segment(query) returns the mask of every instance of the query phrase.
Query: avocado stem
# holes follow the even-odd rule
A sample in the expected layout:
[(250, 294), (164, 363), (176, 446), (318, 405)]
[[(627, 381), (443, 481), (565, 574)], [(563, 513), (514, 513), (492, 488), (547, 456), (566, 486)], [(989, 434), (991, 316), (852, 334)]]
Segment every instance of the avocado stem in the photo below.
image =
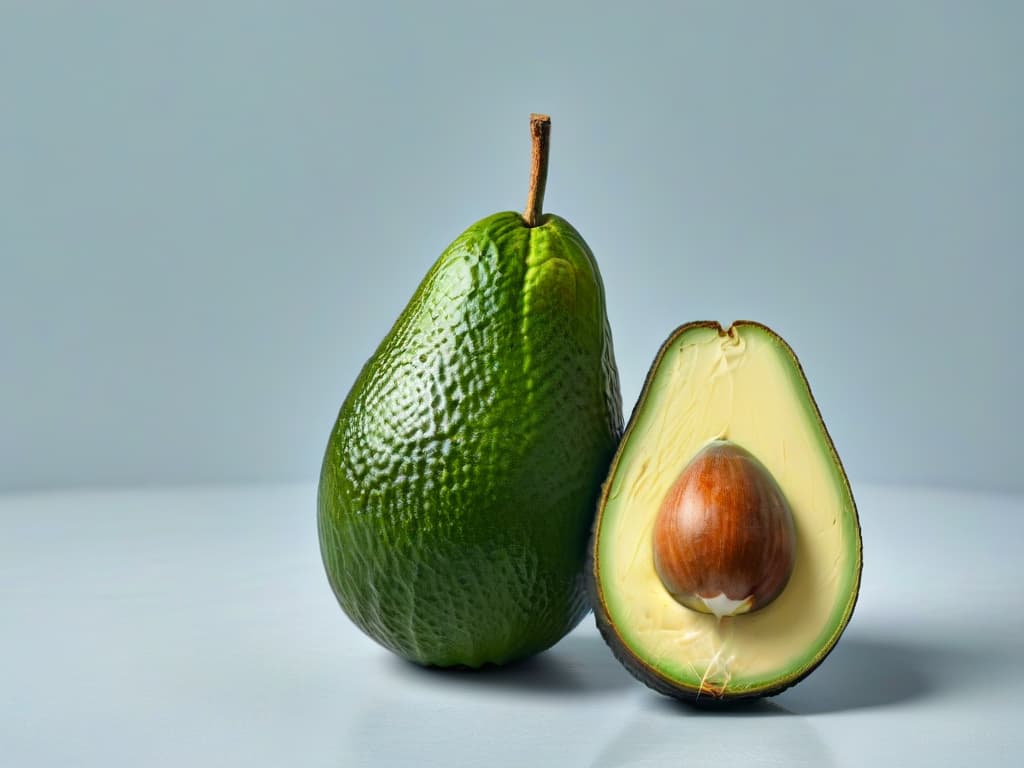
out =
[(542, 211), (547, 175), (551, 121), (549, 116), (535, 113), (530, 115), (530, 127), (532, 142), (532, 152), (530, 178), (527, 201), (523, 217), (528, 227), (536, 227), (541, 223)]

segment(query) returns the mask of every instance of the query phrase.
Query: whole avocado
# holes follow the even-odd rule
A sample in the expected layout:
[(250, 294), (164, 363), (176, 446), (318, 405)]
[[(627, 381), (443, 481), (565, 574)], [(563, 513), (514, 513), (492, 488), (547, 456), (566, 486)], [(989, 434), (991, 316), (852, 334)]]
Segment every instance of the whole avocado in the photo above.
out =
[(501, 212), (473, 224), (444, 251), (359, 376), (341, 407), (323, 459), (318, 496), (319, 541), (328, 580), (343, 610), (367, 635), (401, 656), (424, 665), (475, 667), (509, 662), (549, 648), (575, 626), (588, 611), (584, 571), (588, 538), (602, 484), (622, 430), (621, 400), (601, 278), (592, 253), (575, 228), (557, 216), (541, 214), (547, 159), (548, 118), (535, 115), (530, 119), (535, 148), (527, 213)]

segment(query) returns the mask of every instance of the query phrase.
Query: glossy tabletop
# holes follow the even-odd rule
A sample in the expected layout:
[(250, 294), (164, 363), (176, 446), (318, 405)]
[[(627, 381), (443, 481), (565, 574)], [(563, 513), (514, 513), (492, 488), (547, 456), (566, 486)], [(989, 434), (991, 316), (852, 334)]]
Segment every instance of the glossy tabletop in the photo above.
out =
[(855, 485), (865, 541), (864, 587), (851, 625), (830, 658), (808, 680), (773, 699), (739, 708), (709, 711), (683, 706), (647, 690), (620, 668), (588, 619), (554, 649), (518, 666), (473, 673), (429, 671), (401, 661), (359, 634), (337, 607), (323, 576), (316, 541), (313, 486), (266, 486), (94, 491), (0, 496), (0, 764), (19, 768), (41, 766), (276, 766), (705, 766), (1019, 766), (1024, 752), (1024, 496)]

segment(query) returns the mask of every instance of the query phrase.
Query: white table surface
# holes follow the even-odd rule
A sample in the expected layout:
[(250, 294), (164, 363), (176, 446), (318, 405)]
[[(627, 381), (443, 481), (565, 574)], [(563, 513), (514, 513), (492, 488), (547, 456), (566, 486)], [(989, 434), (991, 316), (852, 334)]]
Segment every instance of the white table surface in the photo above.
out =
[(426, 671), (395, 658), (356, 631), (339, 610), (323, 576), (317, 548), (313, 486), (98, 491), (0, 496), (0, 765), (21, 768), (40, 766), (247, 766), (598, 766), (1024, 766), (1024, 497), (857, 485), (865, 544), (864, 588), (852, 624), (825, 665), (794, 689), (766, 702), (724, 711), (698, 711), (650, 692), (619, 667), (598, 636), (591, 617), (551, 651), (518, 666), (480, 673)]

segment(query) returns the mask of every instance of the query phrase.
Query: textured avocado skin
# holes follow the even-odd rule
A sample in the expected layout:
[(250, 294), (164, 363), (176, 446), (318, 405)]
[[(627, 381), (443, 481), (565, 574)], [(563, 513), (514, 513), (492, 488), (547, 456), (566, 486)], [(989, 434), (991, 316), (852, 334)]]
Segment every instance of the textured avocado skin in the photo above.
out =
[[(662, 345), (648, 373), (603, 485), (587, 554), (586, 572), (587, 590), (599, 632), (617, 660), (637, 679), (656, 692), (688, 703), (714, 706), (778, 695), (803, 680), (815, 670), (831, 652), (851, 618), (857, 602), (863, 562), (861, 531), (855, 501), (852, 512), (857, 533), (857, 570), (852, 597), (842, 623), (831, 643), (824, 647), (812, 664), (800, 674), (783, 679), (778, 684), (753, 690), (737, 691), (696, 690), (666, 677), (635, 654), (618, 633), (607, 608), (600, 580), (598, 554), (602, 517), (617, 466), (628, 445), (632, 428), (642, 412), (649, 390), (663, 358), (681, 336), (693, 329), (703, 327), (725, 332), (720, 324), (713, 321), (697, 321), (678, 326)], [(823, 435), (823, 444), (848, 488), (849, 480), (808, 385), (807, 393)], [(772, 337), (785, 349), (798, 373), (806, 381), (804, 370), (792, 348), (775, 332), (761, 323), (739, 319), (731, 325), (735, 328), (755, 328)]]
[(538, 227), (528, 229), (518, 213), (493, 214), (469, 228), (445, 250), (372, 358), (365, 365), (341, 408), (325, 452), (318, 494), (319, 540), (329, 582), (342, 608), (365, 633), (404, 658), (426, 665), (474, 667), (521, 658), (551, 646), (578, 623), (588, 609), (584, 572), (587, 543), (601, 485), (622, 430), (621, 401), (601, 278), (592, 254), (579, 234), (565, 221), (549, 214)]

